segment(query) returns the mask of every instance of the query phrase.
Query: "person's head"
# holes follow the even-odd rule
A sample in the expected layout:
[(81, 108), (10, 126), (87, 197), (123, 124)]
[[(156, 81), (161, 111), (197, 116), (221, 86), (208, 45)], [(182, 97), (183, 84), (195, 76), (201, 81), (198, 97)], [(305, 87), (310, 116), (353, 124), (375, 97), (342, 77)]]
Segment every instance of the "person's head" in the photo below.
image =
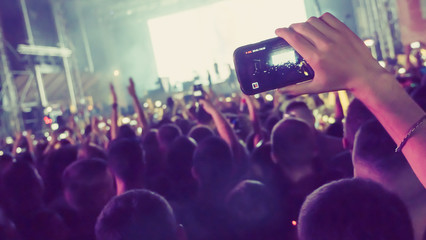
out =
[(21, 239), (20, 238), (17, 228), (16, 230), (16, 225), (7, 217), (3, 210), (3, 209), (0, 208), (0, 239), (15, 240)]
[(227, 143), (222, 139), (218, 137), (209, 137), (201, 142), (197, 147), (194, 153), (193, 158), (193, 170), (194, 176), (197, 180), (201, 186), (218, 187), (223, 187), (220, 185), (227, 184), (231, 176), (233, 167), (233, 158), (232, 153)]
[(381, 184), (386, 188), (394, 192), (401, 193), (401, 191), (405, 191), (423, 188), (402, 153), (395, 153), (396, 144), (394, 142), (387, 132), (377, 120), (370, 120), (360, 127), (356, 135), (353, 153), (353, 157), (354, 173), (355, 177), (367, 178), (375, 181)]
[(285, 114), (290, 116), (291, 117), (300, 119), (306, 122), (311, 128), (315, 129), (315, 123), (316, 121), (314, 115), (305, 102), (299, 101), (294, 101), (287, 105), (287, 106), (285, 110)]
[(169, 170), (170, 174), (177, 177), (179, 176), (191, 174), (192, 162), (192, 157), (197, 145), (193, 139), (184, 136), (180, 136), (173, 142), (168, 153), (167, 159), (167, 163)]
[(271, 155), (272, 146), (270, 142), (268, 142), (254, 149), (250, 156), (250, 160), (251, 164), (250, 169), (250, 175), (253, 179), (258, 180), (266, 184), (275, 181), (275, 177), (279, 174), (279, 169), (278, 165), (273, 162)]
[(174, 123), (179, 127), (183, 135), (187, 135), (188, 133), (191, 129), (193, 125), (192, 122), (186, 119), (180, 117), (176, 117), (176, 119), (174, 119)]
[(213, 131), (208, 127), (203, 125), (196, 125), (189, 131), (188, 136), (192, 138), (198, 143), (207, 138), (215, 135)]
[(7, 211), (13, 215), (18, 214), (25, 214), (40, 208), (43, 206), (43, 195), (44, 187), (42, 179), (35, 168), (28, 162), (20, 160), (17, 160), (8, 165), (6, 169), (4, 169), (0, 180), (1, 186), (2, 196), (5, 196), (5, 199), (2, 199)]
[(67, 202), (72, 208), (80, 212), (94, 212), (98, 213), (109, 200), (113, 196), (115, 195), (114, 183), (114, 179), (104, 160), (92, 158), (94, 159), (79, 160), (73, 163), (65, 169), (62, 179), (64, 190), (64, 195)]
[(300, 240), (339, 240), (343, 239), (350, 240), (413, 240), (413, 231), (410, 218), (407, 210), (403, 202), (395, 195), (389, 192), (376, 183), (361, 179), (344, 179), (324, 185), (316, 190), (307, 197), (300, 211), (298, 223), (298, 232)]
[(62, 183), (61, 181), (63, 172), (67, 166), (73, 162), (77, 160), (78, 146), (65, 146), (51, 152), (47, 156), (43, 166), (41, 166), (41, 174), (46, 185), (46, 200), (49, 201), (54, 199), (62, 194)]
[(135, 139), (136, 137), (136, 135), (134, 131), (130, 125), (126, 124), (124, 125), (123, 125), (118, 128), (118, 132), (117, 139), (127, 138), (128, 139)]
[(369, 120), (374, 118), (374, 116), (361, 101), (355, 98), (351, 102), (348, 107), (347, 114), (344, 125), (344, 130), (343, 145), (345, 149), (352, 151), (357, 130), (361, 127), (361, 125)]
[[(143, 151), (141, 146), (139, 142), (135, 140), (125, 139), (118, 139), (110, 143), (108, 150), (108, 165), (111, 171), (115, 177), (117, 184), (121, 183), (125, 189), (121, 190), (128, 190), (132, 188), (138, 188), (143, 186), (144, 174), (145, 167)], [(117, 192), (122, 192), (118, 186)]]
[(81, 160), (93, 158), (97, 158), (102, 159), (106, 161), (107, 159), (107, 155), (105, 151), (100, 147), (96, 145), (90, 144), (84, 144), (79, 147), (77, 156), (77, 160)]
[(163, 124), (158, 130), (158, 139), (160, 144), (160, 148), (163, 150), (168, 151), (168, 150), (173, 142), (176, 138), (182, 135), (182, 133), (179, 127), (178, 127), (174, 124)]
[(305, 121), (300, 120), (296, 118), (290, 118), (279, 121), (273, 129), (271, 138), (272, 144), (272, 155), (274, 160), (282, 167), (301, 167), (311, 165), (313, 164), (313, 160), (317, 154), (317, 149), (314, 132)]
[(277, 208), (277, 203), (263, 183), (253, 180), (244, 180), (235, 186), (228, 194), (226, 200), (226, 208), (229, 215), (230, 226), (237, 237), (236, 239), (250, 239), (257, 240), (270, 239), (269, 237), (276, 234), (273, 230), (277, 224), (283, 224), (276, 222), (275, 212)]
[(176, 222), (172, 209), (166, 200), (161, 196), (153, 192), (146, 190), (131, 190), (110, 200), (104, 208), (98, 218), (95, 229), (96, 240), (119, 240), (123, 239), (130, 240), (183, 240), (178, 228)]

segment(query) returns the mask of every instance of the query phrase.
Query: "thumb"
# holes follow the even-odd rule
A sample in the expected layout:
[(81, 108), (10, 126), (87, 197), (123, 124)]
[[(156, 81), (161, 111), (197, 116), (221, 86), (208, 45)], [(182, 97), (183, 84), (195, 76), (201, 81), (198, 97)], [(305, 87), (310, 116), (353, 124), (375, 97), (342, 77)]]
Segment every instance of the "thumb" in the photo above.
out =
[(279, 92), (283, 94), (295, 95), (299, 95), (309, 93), (316, 93), (320, 91), (318, 87), (313, 80), (310, 80), (296, 84), (287, 86), (283, 88), (279, 89)]

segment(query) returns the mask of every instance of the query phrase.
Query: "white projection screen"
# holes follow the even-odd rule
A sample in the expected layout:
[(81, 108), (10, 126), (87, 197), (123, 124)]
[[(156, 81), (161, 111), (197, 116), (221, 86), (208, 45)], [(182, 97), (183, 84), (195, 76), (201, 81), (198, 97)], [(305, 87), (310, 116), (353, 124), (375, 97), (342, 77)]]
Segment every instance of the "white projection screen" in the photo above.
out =
[[(183, 82), (192, 80), (198, 74), (202, 80), (207, 81), (207, 70), (211, 73), (213, 82), (224, 81), (229, 74), (229, 63), (233, 69), (233, 51), (240, 46), (275, 37), (274, 30), (279, 27), (287, 26), (292, 23), (306, 20), (304, 1), (300, 0), (226, 0), (217, 3), (149, 20), (148, 23), (159, 77), (168, 78), (172, 86)], [(219, 75), (215, 73), (214, 63), (218, 63)]]

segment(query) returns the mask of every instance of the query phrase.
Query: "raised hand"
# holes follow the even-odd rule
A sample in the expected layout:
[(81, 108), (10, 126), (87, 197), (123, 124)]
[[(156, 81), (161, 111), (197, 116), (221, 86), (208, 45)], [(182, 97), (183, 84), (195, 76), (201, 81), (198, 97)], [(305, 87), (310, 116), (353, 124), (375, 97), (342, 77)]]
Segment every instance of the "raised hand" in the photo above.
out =
[(110, 88), (110, 92), (113, 99), (113, 103), (117, 103), (117, 96), (115, 90), (115, 89), (112, 83), (109, 84)]
[(134, 97), (136, 96), (136, 92), (134, 82), (132, 78), (129, 78), (129, 82), (128, 91), (131, 96)]
[(316, 93), (346, 89), (355, 92), (360, 88), (373, 84), (375, 79), (379, 79), (381, 75), (387, 74), (386, 70), (379, 65), (361, 39), (352, 32), (348, 27), (335, 17), (328, 13), (323, 14), (320, 18), (312, 17), (306, 22), (293, 24), (288, 28), (280, 28), (276, 30), (276, 34), (284, 39), (300, 53), (316, 72), (313, 81), (290, 86), (283, 88), (284, 92), (296, 95), (306, 93)]

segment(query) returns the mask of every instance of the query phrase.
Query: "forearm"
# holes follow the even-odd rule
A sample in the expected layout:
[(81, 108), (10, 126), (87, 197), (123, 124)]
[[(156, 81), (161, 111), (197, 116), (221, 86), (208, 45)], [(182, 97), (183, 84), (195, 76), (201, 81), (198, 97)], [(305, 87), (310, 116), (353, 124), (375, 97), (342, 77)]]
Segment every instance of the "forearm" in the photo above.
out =
[(138, 121), (142, 128), (147, 128), (149, 127), (147, 119), (140, 103), (137, 97), (138, 96), (132, 96), (133, 103), (135, 110), (137, 114)]
[(28, 146), (28, 151), (32, 154), (34, 155), (35, 154), (33, 140), (31, 136), (31, 134), (28, 134), (26, 138), (26, 139)]
[(233, 130), (231, 126), (225, 118), (220, 112), (216, 111), (215, 112), (211, 114), (211, 115), (216, 126), (218, 132), (221, 137), (232, 147), (234, 146), (237, 141), (237, 139)]
[[(383, 73), (374, 78), (374, 84), (369, 85), (359, 91), (353, 91), (354, 95), (363, 102), (381, 123), (386, 130), (398, 146), (416, 122), (426, 114), (410, 97), (399, 85), (392, 75)], [(415, 173), (426, 188), (426, 162), (425, 158), (426, 154), (426, 123), (419, 127), (409, 139), (406, 144), (402, 149), (402, 151)]]
[(247, 101), (247, 104), (249, 113), (249, 117), (252, 124), (253, 130), (255, 135), (254, 138), (254, 145), (256, 146), (262, 139), (262, 132), (261, 127), (257, 114), (256, 110), (253, 103), (249, 98)]
[(117, 138), (118, 134), (118, 108), (117, 103), (113, 103), (112, 105), (111, 122), (111, 140), (113, 140)]
[(335, 94), (335, 119), (339, 121), (341, 121), (344, 117), (344, 113), (343, 109), (338, 92), (333, 93)]
[(230, 147), (233, 153), (235, 158), (238, 162), (242, 160), (243, 152), (242, 147), (238, 140), (238, 138), (235, 133), (233, 129), (229, 123), (226, 119), (219, 111), (215, 110), (214, 112), (210, 112), (211, 115), (216, 126), (218, 132), (220, 136)]

